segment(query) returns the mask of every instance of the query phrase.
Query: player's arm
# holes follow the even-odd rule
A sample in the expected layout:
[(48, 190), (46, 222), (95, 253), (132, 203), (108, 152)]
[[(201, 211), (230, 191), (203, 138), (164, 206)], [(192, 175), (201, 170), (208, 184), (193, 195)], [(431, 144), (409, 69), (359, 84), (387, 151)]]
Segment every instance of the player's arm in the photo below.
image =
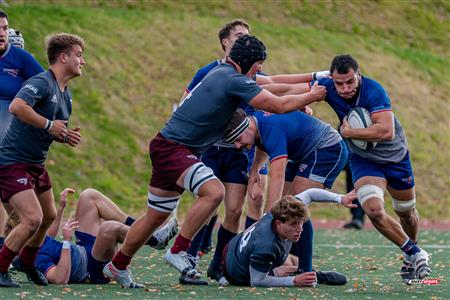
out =
[(267, 201), (265, 210), (267, 211), (271, 208), (274, 203), (282, 197), (283, 188), (285, 179), (285, 173), (287, 162), (287, 156), (277, 158), (273, 159), (270, 163), (270, 174), (269, 178), (268, 185)]
[(252, 287), (274, 287), (289, 286), (306, 287), (310, 287), (314, 286), (317, 282), (316, 272), (306, 272), (296, 276), (277, 277), (269, 275), (269, 273), (261, 272), (255, 269), (250, 266), (250, 282)]
[(318, 80), (322, 78), (328, 77), (330, 73), (329, 71), (322, 71), (318, 72), (299, 74), (289, 74), (277, 75), (271, 76), (257, 75), (256, 81), (259, 85), (272, 84), (290, 84), (307, 83), (313, 80)]
[(311, 188), (304, 191), (294, 196), (298, 200), (302, 201), (305, 206), (309, 206), (313, 202), (323, 202), (336, 203), (341, 204), (347, 207), (352, 208), (358, 206), (351, 202), (357, 198), (356, 193), (354, 190), (345, 195), (337, 194), (323, 189), (315, 188)]
[(261, 179), (261, 175), (259, 172), (263, 165), (267, 159), (267, 154), (263, 151), (257, 147), (255, 147), (255, 153), (252, 165), (250, 172), (250, 176), (248, 182), (248, 193), (250, 197), (254, 199), (258, 196), (259, 192), (253, 188), (257, 189), (256, 184), (260, 187), (258, 188), (264, 189), (264, 181), (263, 183)]
[(46, 276), (47, 280), (51, 283), (60, 284), (66, 284), (69, 282), (71, 270), (71, 253), (70, 242), (72, 238), (73, 233), (78, 227), (78, 221), (74, 221), (74, 220), (71, 216), (64, 225), (63, 228), (63, 245), (60, 258), (58, 264), (53, 267), (47, 271)]
[(40, 115), (36, 112), (33, 109), (26, 101), (20, 98), (15, 98), (12, 102), (9, 107), (9, 111), (16, 117), (22, 121), (33, 126), (37, 128), (47, 129), (50, 134), (56, 138), (63, 140), (67, 133), (66, 125), (67, 121), (63, 120), (57, 120), (51, 121)]
[(302, 109), (306, 106), (314, 102), (323, 100), (326, 95), (326, 88), (317, 84), (317, 82), (315, 82), (310, 91), (302, 94), (297, 95), (293, 95), (277, 96), (268, 91), (264, 89), (260, 92), (253, 98), (248, 103), (255, 108), (278, 114), (285, 113), (293, 111)]
[(380, 142), (384, 141), (393, 140), (395, 136), (394, 121), (394, 115), (392, 111), (388, 110), (382, 110), (384, 111), (375, 112), (371, 114), (371, 118), (373, 123), (370, 127), (366, 128), (351, 128), (346, 118), (344, 118), (340, 130), (341, 135), (345, 138), (352, 138), (370, 141), (373, 142)]
[(67, 203), (67, 199), (69, 194), (72, 194), (76, 191), (70, 188), (66, 188), (60, 194), (60, 205), (57, 211), (56, 217), (47, 231), (47, 235), (51, 236), (52, 238), (56, 237), (59, 231), (61, 224), (65, 208)]
[(302, 83), (298, 84), (272, 84), (262, 85), (261, 88), (262, 88), (269, 91), (273, 94), (278, 96), (291, 95), (296, 95), (305, 93), (309, 91), (310, 87), (309, 83)]

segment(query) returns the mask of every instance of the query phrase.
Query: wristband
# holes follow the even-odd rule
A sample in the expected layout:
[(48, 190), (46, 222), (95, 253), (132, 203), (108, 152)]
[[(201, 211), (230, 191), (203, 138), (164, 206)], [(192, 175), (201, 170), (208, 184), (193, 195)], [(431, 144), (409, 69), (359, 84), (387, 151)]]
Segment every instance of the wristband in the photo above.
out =
[(53, 121), (51, 121), (47, 119), (46, 122), (46, 124), (44, 128), (46, 131), (50, 131), (53, 126)]
[(71, 244), (70, 241), (64, 240), (63, 243), (62, 249), (70, 249)]

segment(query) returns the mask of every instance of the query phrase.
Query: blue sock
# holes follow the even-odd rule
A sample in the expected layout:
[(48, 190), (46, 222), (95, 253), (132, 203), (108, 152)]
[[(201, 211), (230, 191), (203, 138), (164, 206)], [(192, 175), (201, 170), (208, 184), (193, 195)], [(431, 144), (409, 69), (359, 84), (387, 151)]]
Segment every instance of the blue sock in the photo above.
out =
[(245, 229), (249, 228), (250, 226), (254, 224), (257, 220), (253, 219), (248, 216), (246, 216), (245, 225)]
[(232, 238), (237, 235), (237, 234), (227, 230), (221, 225), (218, 232), (217, 243), (213, 258), (211, 262), (211, 266), (214, 268), (219, 268), (221, 264), (222, 259), (223, 251), (225, 247)]
[(0, 248), (3, 246), (5, 238), (4, 237), (0, 237)]
[(125, 225), (130, 226), (134, 223), (136, 219), (132, 218), (133, 217), (128, 216), (124, 223)]
[(313, 237), (314, 233), (312, 223), (310, 219), (303, 224), (303, 230), (301, 236), (299, 240), (296, 244), (299, 261), (298, 269), (304, 272), (312, 272), (312, 261), (313, 241)]
[(215, 225), (218, 216), (214, 215), (206, 226), (205, 231), (203, 235), (203, 237), (201, 241), (200, 248), (201, 249), (205, 250), (211, 247), (212, 243), (212, 235)]
[(412, 241), (408, 238), (408, 240), (399, 248), (408, 255), (411, 256), (419, 252), (420, 252), (421, 249)]
[(190, 248), (188, 249), (187, 253), (195, 257), (197, 256), (197, 253), (200, 247), (200, 244), (202, 240), (207, 226), (205, 224), (200, 230), (194, 237), (191, 242)]

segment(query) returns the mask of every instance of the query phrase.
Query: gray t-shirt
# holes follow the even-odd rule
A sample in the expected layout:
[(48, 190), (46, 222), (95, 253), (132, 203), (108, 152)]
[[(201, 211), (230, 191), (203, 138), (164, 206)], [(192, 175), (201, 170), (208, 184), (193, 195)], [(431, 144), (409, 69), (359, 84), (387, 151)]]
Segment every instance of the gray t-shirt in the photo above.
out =
[(217, 141), (222, 138), (227, 125), (233, 114), (242, 102), (247, 103), (262, 91), (253, 79), (237, 72), (234, 67), (227, 63), (221, 63), (207, 74), (199, 84), (188, 94), (161, 131), (161, 134), (168, 139), (187, 146), (197, 152), (202, 152)]
[[(20, 163), (43, 164), (47, 157), (47, 153), (52, 142), (53, 138), (46, 130), (35, 127), (22, 121), (14, 116), (6, 134), (0, 145), (0, 165), (7, 165), (15, 163)], [(39, 74), (27, 80), (17, 94), (15, 98), (20, 98), (27, 102), (33, 109), (38, 114), (50, 120), (68, 120), (72, 110), (72, 99), (70, 91), (66, 86), (65, 91), (61, 91), (54, 76), (53, 72), (50, 70)]]
[(232, 239), (229, 244), (226, 259), (226, 269), (228, 273), (236, 281), (243, 285), (250, 285), (250, 266), (255, 270), (262, 273), (267, 273), (277, 267), (281, 266), (286, 260), (292, 246), (292, 242), (288, 240), (281, 240), (274, 232), (272, 228), (272, 222), (273, 218), (271, 213), (266, 213), (262, 219)]

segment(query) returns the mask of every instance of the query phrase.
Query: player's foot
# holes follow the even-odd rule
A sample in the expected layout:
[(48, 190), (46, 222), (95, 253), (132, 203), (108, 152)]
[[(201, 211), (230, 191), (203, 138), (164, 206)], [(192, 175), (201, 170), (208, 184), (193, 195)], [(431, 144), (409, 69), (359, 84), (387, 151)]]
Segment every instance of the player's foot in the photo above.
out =
[(13, 264), (14, 270), (16, 270), (22, 272), (26, 274), (29, 281), (31, 281), (37, 285), (43, 286), (47, 286), (48, 282), (44, 275), (34, 267), (30, 268), (24, 267), (19, 257), (16, 257), (13, 261), (12, 266)]
[(409, 284), (410, 284), (410, 280), (411, 280), (415, 279), (415, 275), (414, 268), (412, 265), (411, 260), (411, 256), (410, 256), (405, 253), (403, 253), (403, 265), (402, 265), (400, 270), (400, 274), (404, 283)]
[(411, 262), (414, 269), (414, 271), (416, 278), (421, 279), (422, 279), (430, 275), (431, 271), (432, 272), (430, 267), (429, 266), (429, 256), (427, 252), (421, 248), (420, 252), (416, 253), (416, 254), (411, 256)]
[(22, 286), (20, 285), (12, 279), (9, 273), (10, 272), (0, 272), (0, 287), (4, 287), (19, 288)]
[[(182, 272), (182, 273), (179, 278), (179, 283), (185, 285), (208, 285), (208, 282), (199, 278), (197, 278), (196, 273), (197, 272), (189, 272)], [(195, 269), (191, 269), (193, 270), (195, 271)]]
[(341, 273), (333, 271), (313, 271), (316, 273), (317, 281), (318, 284), (331, 285), (344, 285), (348, 282), (346, 276)]
[(353, 219), (352, 221), (344, 225), (343, 228), (348, 229), (354, 229), (358, 230), (362, 229), (364, 224), (362, 220), (358, 219)]
[(178, 231), (178, 226), (176, 217), (172, 217), (163, 227), (156, 231), (153, 235), (157, 241), (157, 245), (151, 247), (158, 250), (162, 250), (166, 248), (170, 240), (175, 236)]
[(166, 252), (164, 257), (167, 263), (176, 268), (181, 274), (178, 281), (182, 284), (197, 285), (208, 285), (207, 281), (201, 279), (202, 277), (202, 273), (196, 270), (194, 262), (195, 260), (192, 255), (189, 254), (185, 251), (181, 251), (178, 253), (172, 253), (170, 248)]
[(228, 280), (224, 277), (223, 272), (224, 271), (220, 268), (214, 267), (210, 264), (208, 267), (207, 272), (207, 276), (213, 280), (217, 281), (221, 286), (228, 286), (229, 284)]
[(134, 282), (131, 273), (128, 269), (124, 270), (120, 270), (115, 267), (112, 263), (113, 262), (108, 262), (103, 269), (103, 273), (105, 277), (110, 278), (110, 279), (115, 281), (123, 287), (128, 288), (142, 288), (145, 287), (141, 284)]

